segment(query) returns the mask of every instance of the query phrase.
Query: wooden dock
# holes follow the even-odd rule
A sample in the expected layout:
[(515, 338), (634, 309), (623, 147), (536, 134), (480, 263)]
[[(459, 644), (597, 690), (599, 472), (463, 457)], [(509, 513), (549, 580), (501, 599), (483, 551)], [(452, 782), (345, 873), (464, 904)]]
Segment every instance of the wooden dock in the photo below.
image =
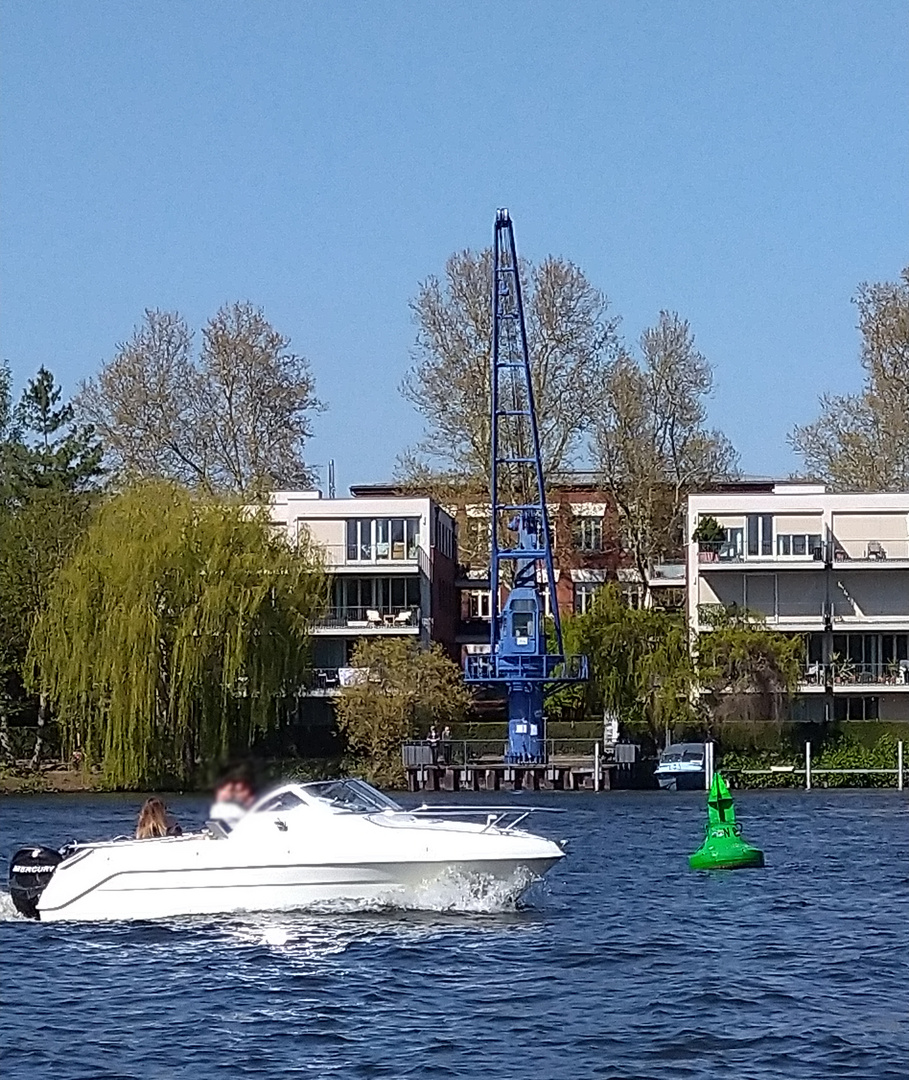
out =
[(636, 746), (605, 747), (590, 740), (550, 740), (546, 763), (508, 763), (500, 753), (491, 753), (490, 741), (456, 741), (452, 743), (432, 745), (425, 741), (406, 743), (403, 749), (403, 759), (410, 791), (478, 792), (483, 791), (596, 791), (636, 786), (637, 759)]

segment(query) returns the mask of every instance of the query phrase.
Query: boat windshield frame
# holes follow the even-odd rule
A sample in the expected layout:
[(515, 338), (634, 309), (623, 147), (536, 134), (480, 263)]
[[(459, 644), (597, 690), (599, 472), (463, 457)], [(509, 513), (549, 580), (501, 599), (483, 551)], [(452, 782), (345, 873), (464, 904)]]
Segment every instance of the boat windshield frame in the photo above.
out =
[(333, 810), (361, 814), (372, 814), (391, 811), (399, 813), (404, 810), (399, 804), (364, 781), (356, 778), (346, 778), (333, 780), (308, 782), (298, 786), (310, 798), (320, 803), (330, 806)]

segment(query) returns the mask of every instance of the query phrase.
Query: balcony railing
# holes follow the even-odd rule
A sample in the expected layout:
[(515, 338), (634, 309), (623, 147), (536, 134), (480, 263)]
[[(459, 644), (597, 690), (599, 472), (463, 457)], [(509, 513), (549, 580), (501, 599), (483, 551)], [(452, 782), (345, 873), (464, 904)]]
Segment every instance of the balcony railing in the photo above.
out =
[(367, 679), (369, 672), (369, 668), (341, 667), (318, 667), (305, 671), (304, 680), (299, 692), (302, 694), (329, 695), (337, 694), (342, 687), (361, 683)]
[(826, 665), (816, 661), (806, 666), (800, 681), (803, 686), (909, 686), (909, 661), (904, 660), (881, 664), (859, 664), (848, 661), (839, 661)]
[(727, 542), (700, 542), (698, 546), (698, 561), (702, 564), (718, 563), (723, 564), (738, 564), (752, 562), (772, 562), (783, 566), (825, 563), (825, 545), (815, 546), (804, 553), (787, 555), (774, 553), (754, 554), (747, 554)]
[(909, 685), (909, 661), (898, 661), (885, 664), (858, 664), (847, 661), (840, 661), (830, 665), (833, 685)]
[(698, 562), (703, 563), (723, 563), (772, 562), (782, 565), (834, 562), (840, 564), (876, 564), (890, 560), (909, 560), (909, 540), (881, 542), (875, 541), (850, 543), (853, 549), (860, 547), (859, 552), (847, 550), (839, 541), (823, 542), (797, 554), (783, 554), (775, 552), (760, 554), (747, 554), (728, 542), (701, 541), (698, 545)]
[(360, 629), (383, 630), (405, 630), (420, 627), (420, 608), (414, 605), (401, 607), (355, 607), (333, 608), (313, 623), (314, 629)]

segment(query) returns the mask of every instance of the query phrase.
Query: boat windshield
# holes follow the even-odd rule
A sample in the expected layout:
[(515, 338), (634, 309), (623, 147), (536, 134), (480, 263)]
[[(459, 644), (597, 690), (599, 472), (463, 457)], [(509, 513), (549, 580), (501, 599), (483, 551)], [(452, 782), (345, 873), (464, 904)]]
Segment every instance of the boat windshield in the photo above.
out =
[(401, 806), (365, 782), (357, 779), (340, 780), (308, 783), (300, 786), (310, 795), (344, 810), (362, 813), (374, 813), (386, 810), (401, 810)]

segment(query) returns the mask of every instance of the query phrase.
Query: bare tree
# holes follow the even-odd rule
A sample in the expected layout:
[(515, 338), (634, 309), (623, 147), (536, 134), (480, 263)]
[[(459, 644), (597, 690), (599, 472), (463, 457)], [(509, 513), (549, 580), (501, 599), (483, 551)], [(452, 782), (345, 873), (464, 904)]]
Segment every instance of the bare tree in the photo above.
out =
[(147, 309), (143, 322), (95, 377), (83, 383), (75, 405), (85, 420), (93, 424), (118, 468), (131, 475), (169, 478), (210, 491), (258, 492), (276, 487), (305, 485), (313, 479), (303, 457), (305, 442), (312, 435), (312, 416), (324, 407), (315, 396), (314, 380), (307, 360), (289, 350), (290, 341), (271, 326), (261, 310), (246, 302), (223, 306), (206, 324), (198, 357), (194, 352), (192, 331), (180, 314)]
[(862, 334), (861, 363), (866, 376), (863, 392), (852, 395), (823, 395), (820, 399), (820, 416), (813, 423), (794, 428), (788, 441), (804, 461), (804, 473), (839, 489), (854, 490), (904, 491), (909, 489), (909, 266), (897, 282), (862, 283), (854, 300), (859, 314), (858, 328)]
[[(487, 488), (490, 469), (490, 355), (492, 336), (491, 296), (493, 268), (491, 251), (466, 251), (452, 255), (446, 263), (444, 281), (432, 276), (422, 283), (411, 305), (418, 331), (412, 366), (400, 389), (426, 420), (425, 438), (399, 460), (399, 475), (424, 487), (448, 483), (459, 488), (467, 481), (481, 491)], [(568, 467), (579, 449), (595, 408), (598, 390), (618, 350), (617, 320), (608, 314), (608, 301), (577, 266), (563, 258), (549, 257), (537, 266), (523, 261), (521, 268), (526, 324), (544, 467), (549, 474)]]
[(662, 311), (657, 324), (641, 335), (641, 361), (625, 353), (619, 356), (609, 370), (598, 399), (600, 406), (594, 425), (595, 452), (602, 483), (616, 501), (626, 546), (645, 585), (650, 564), (656, 556), (670, 552), (681, 544), (686, 494), (697, 487), (737, 473), (737, 454), (724, 434), (706, 427), (706, 400), (713, 388), (713, 371), (709, 362), (697, 349), (688, 322), (674, 313)]

